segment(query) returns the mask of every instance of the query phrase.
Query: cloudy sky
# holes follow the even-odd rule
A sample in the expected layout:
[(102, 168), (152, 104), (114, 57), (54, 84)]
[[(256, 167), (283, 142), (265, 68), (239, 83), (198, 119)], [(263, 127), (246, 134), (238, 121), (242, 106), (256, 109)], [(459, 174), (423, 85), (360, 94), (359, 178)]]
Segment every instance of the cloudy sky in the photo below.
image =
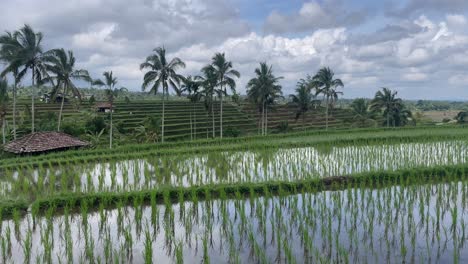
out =
[(224, 52), (242, 74), (237, 88), (241, 93), (245, 92), (245, 85), (260, 61), (266, 61), (272, 65), (276, 74), (284, 77), (282, 83), (285, 94), (293, 93), (297, 80), (315, 72), (321, 67), (329, 65), (345, 83), (344, 93), (347, 98), (372, 97), (376, 90), (383, 86), (398, 90), (401, 97), (415, 99), (468, 99), (468, 0), (314, 0), (308, 1), (288, 0), (58, 0), (1, 0), (0, 31), (12, 31), (27, 23), (45, 34), (43, 44), (45, 49), (63, 47), (74, 51), (81, 68), (88, 69), (95, 78), (100, 77), (103, 71), (112, 70), (119, 77), (119, 84), (133, 90), (141, 90), (142, 73), (139, 69), (139, 65), (153, 48), (165, 45), (170, 57), (177, 56), (186, 62), (187, 66), (182, 73), (195, 75), (208, 62), (215, 52)]

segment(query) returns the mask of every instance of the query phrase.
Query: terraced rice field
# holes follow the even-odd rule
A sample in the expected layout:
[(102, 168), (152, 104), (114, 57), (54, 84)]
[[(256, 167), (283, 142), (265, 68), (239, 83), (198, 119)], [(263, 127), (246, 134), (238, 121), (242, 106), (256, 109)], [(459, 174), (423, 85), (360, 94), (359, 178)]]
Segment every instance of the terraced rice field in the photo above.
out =
[[(213, 120), (211, 113), (207, 112), (203, 103), (193, 104), (183, 100), (176, 100), (167, 102), (165, 119), (166, 139), (176, 141), (190, 139), (192, 132), (195, 139), (212, 138)], [(144, 120), (150, 116), (162, 116), (162, 106), (161, 101), (147, 100), (146, 101), (116, 102), (114, 118), (115, 123), (130, 133), (142, 125)], [(291, 130), (315, 130), (325, 128), (325, 110), (320, 108), (307, 113), (305, 119), (295, 120), (295, 108), (291, 106), (281, 105), (269, 114), (268, 125), (270, 132), (277, 131), (279, 125), (283, 122), (287, 122)], [(243, 135), (258, 134), (258, 121), (260, 117), (255, 107), (249, 104), (243, 104), (239, 106), (227, 102), (224, 106), (223, 113), (223, 126), (225, 130), (232, 129), (238, 130)], [(93, 106), (85, 102), (79, 106), (68, 103), (64, 105), (63, 118), (84, 125), (85, 119), (95, 115)], [(349, 110), (344, 109), (333, 109), (330, 114), (329, 123), (329, 128), (344, 128), (352, 126), (353, 118)], [(58, 113), (60, 109), (60, 104), (49, 104), (36, 102), (36, 122), (39, 123), (46, 118), (48, 113)], [(30, 101), (21, 99), (18, 103), (18, 122), (29, 128), (30, 121), (28, 116)], [(220, 112), (219, 101), (214, 104), (215, 135), (219, 137), (219, 116)], [(12, 124), (12, 114), (10, 110), (7, 114), (7, 123)], [(107, 116), (103, 112), (96, 115)]]
[(25, 157), (0, 161), (1, 220), (0, 255), (3, 263), (56, 263), (60, 262), (89, 263), (380, 263), (463, 263), (468, 261), (466, 242), (468, 183), (467, 149), (468, 145), (468, 128), (462, 127), (421, 128), (393, 130), (375, 129), (334, 132), (312, 132), (263, 137), (149, 145), (126, 146), (111, 150), (86, 150), (32, 157)]

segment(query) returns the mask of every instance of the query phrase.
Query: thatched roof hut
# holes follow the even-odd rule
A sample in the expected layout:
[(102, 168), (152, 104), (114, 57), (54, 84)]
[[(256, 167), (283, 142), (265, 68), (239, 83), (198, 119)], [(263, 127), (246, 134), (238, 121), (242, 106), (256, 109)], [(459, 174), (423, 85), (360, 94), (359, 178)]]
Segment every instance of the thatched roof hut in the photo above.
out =
[(90, 143), (81, 140), (73, 137), (67, 134), (59, 132), (36, 132), (27, 135), (9, 143), (4, 146), (5, 151), (17, 154), (28, 154), (41, 153), (58, 150), (63, 150), (82, 147), (88, 146)]
[(100, 102), (95, 105), (95, 108), (97, 112), (110, 112), (111, 106), (112, 105), (108, 102)]

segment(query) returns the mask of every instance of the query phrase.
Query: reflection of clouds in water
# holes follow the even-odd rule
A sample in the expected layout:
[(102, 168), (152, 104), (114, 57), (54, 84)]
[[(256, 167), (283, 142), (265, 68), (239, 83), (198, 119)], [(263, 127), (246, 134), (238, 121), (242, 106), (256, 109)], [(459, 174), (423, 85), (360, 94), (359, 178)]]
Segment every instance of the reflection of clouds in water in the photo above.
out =
[[(214, 152), (202, 155), (188, 155), (156, 157), (147, 159), (120, 161), (77, 166), (71, 166), (65, 170), (61, 167), (52, 169), (30, 170), (12, 173), (11, 182), (21, 178), (31, 179), (36, 184), (41, 176), (43, 182), (48, 183), (54, 174), (59, 189), (63, 177), (71, 181), (69, 188), (73, 191), (126, 191), (159, 188), (163, 186), (187, 186), (224, 183), (272, 181), (291, 181), (321, 177), (347, 175), (360, 172), (386, 170), (426, 166), (457, 164), (466, 163), (466, 143), (462, 141), (420, 143), (385, 145), (355, 146), (340, 147), (300, 148), (273, 150), (237, 152)], [(11, 188), (11, 184), (7, 181), (0, 185), (1, 190), (7, 195)]]
[[(143, 263), (145, 232), (148, 231), (153, 239), (153, 259), (160, 263), (174, 263), (174, 252), (168, 254), (168, 245), (182, 244), (185, 263), (201, 263), (203, 255), (203, 238), (208, 238), (208, 252), (212, 263), (225, 263), (230, 259), (229, 249), (232, 244), (241, 263), (252, 263), (252, 244), (256, 243), (266, 255), (269, 264), (275, 261), (279, 249), (282, 255), (280, 262), (285, 262), (285, 241), (298, 263), (303, 263), (305, 250), (304, 233), (310, 238), (309, 261), (317, 264), (318, 256), (338, 262), (335, 258), (347, 256), (352, 263), (377, 262), (385, 257), (390, 263), (402, 263), (401, 247), (403, 240), (408, 253), (407, 257), (417, 263), (438, 262), (442, 263), (453, 262), (454, 245), (460, 246), (461, 260), (468, 257), (465, 244), (461, 244), (468, 219), (462, 212), (453, 222), (449, 211), (456, 207), (460, 213), (466, 209), (465, 198), (467, 194), (466, 182), (403, 187), (397, 186), (378, 189), (351, 189), (340, 191), (327, 191), (314, 194), (301, 194), (278, 197), (264, 197), (242, 200), (215, 200), (196, 203), (188, 202), (173, 205), (171, 215), (164, 205), (157, 205), (157, 218), (152, 218), (152, 206), (140, 205), (104, 210), (106, 216), (102, 219), (99, 210), (86, 213), (78, 212), (68, 216), (70, 231), (67, 237), (65, 215), (53, 214), (51, 222), (44, 216), (37, 217), (35, 229), (30, 213), (19, 221), (20, 241), (15, 236), (14, 222), (10, 220), (3, 221), (1, 228), (2, 240), (7, 235), (7, 229), (11, 229), (12, 255), (13, 263), (22, 263), (24, 258), (22, 244), (28, 231), (32, 232), (32, 260), (44, 252), (44, 238), (53, 240), (52, 254), (53, 262), (58, 262), (56, 258), (66, 259), (66, 237), (72, 238), (73, 263), (86, 262), (86, 237), (92, 238), (94, 244), (93, 251), (94, 258), (105, 259), (106, 236), (115, 254), (120, 254), (119, 259), (124, 262)], [(133, 260), (127, 259), (125, 246), (128, 236), (132, 241)], [(88, 230), (86, 234), (82, 219), (83, 215), (87, 215)], [(456, 236), (449, 228), (454, 222), (457, 227)], [(137, 217), (136, 208), (141, 208), (141, 218)], [(172, 221), (167, 221), (168, 214), (173, 216)], [(168, 230), (174, 228), (174, 236)], [(282, 244), (278, 246), (278, 236)]]

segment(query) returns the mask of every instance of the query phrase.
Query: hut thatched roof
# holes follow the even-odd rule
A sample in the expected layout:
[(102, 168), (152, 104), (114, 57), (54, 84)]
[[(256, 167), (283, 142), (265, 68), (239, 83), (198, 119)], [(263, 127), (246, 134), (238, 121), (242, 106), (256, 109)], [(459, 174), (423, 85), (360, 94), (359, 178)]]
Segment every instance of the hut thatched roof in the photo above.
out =
[(100, 108), (105, 108), (109, 109), (111, 108), (111, 104), (108, 102), (100, 102), (95, 104), (95, 108), (99, 109)]
[(59, 132), (36, 132), (27, 135), (9, 143), (4, 146), (5, 151), (17, 154), (26, 154), (48, 152), (48, 151), (68, 149), (71, 148), (88, 146), (89, 143), (73, 137), (67, 134)]

